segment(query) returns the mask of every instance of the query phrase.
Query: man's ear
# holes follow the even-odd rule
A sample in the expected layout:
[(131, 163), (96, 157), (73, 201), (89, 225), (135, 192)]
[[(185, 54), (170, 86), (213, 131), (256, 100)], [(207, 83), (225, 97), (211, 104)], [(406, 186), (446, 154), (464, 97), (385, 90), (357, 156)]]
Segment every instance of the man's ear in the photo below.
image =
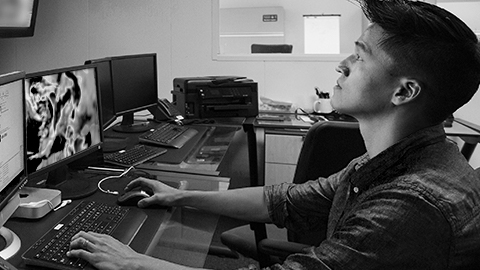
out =
[(401, 82), (400, 83), (398, 88), (394, 93), (394, 94), (392, 98), (392, 103), (395, 105), (399, 105), (411, 102), (416, 99), (417, 99), (420, 94), (422, 90), (422, 86), (421, 85), (418, 81), (413, 79), (404, 78), (399, 81)]

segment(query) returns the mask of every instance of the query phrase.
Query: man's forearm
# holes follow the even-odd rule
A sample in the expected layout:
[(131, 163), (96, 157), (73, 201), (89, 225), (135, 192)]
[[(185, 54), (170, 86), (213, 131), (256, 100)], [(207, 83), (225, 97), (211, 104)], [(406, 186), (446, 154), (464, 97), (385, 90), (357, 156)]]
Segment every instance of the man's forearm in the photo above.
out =
[(249, 221), (262, 222), (270, 222), (267, 206), (264, 196), (263, 187), (254, 187), (252, 188), (246, 188), (215, 192), (193, 191), (189, 191), (182, 194), (178, 201), (178, 205), (189, 206), (208, 211), (214, 213)]

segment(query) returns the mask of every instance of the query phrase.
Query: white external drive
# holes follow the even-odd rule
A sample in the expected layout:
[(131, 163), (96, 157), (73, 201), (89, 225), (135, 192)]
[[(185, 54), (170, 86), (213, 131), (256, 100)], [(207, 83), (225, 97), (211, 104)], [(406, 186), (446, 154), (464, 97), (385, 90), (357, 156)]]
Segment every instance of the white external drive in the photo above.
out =
[(20, 190), (20, 205), (14, 213), (12, 217), (15, 217), (31, 219), (37, 219), (41, 218), (47, 214), (51, 211), (61, 203), (61, 191), (52, 189), (35, 188), (29, 187), (25, 187)]

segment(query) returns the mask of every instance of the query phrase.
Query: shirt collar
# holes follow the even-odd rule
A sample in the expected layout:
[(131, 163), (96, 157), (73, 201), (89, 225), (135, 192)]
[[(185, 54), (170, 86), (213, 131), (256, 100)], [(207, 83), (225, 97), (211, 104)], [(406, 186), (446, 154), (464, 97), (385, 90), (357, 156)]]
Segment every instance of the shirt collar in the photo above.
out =
[(388, 148), (373, 158), (372, 159), (366, 154), (360, 158), (355, 166), (356, 173), (355, 171), (350, 179), (351, 184), (360, 188), (360, 190), (364, 190), (376, 181), (379, 177), (389, 173), (389, 169), (395, 165), (397, 165), (397, 173), (404, 163), (398, 164), (408, 152), (445, 140), (446, 137), (443, 125), (440, 124), (420, 130), (411, 134), (392, 146)]

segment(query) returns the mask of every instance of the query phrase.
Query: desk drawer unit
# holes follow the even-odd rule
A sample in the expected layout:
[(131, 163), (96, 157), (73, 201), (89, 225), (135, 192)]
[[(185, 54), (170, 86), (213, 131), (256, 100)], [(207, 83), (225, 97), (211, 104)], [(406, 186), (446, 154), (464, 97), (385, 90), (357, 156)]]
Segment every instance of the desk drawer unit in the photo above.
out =
[(271, 185), (286, 182), (292, 182), (296, 166), (301, 149), (304, 140), (304, 136), (300, 135), (265, 134), (265, 185)]

